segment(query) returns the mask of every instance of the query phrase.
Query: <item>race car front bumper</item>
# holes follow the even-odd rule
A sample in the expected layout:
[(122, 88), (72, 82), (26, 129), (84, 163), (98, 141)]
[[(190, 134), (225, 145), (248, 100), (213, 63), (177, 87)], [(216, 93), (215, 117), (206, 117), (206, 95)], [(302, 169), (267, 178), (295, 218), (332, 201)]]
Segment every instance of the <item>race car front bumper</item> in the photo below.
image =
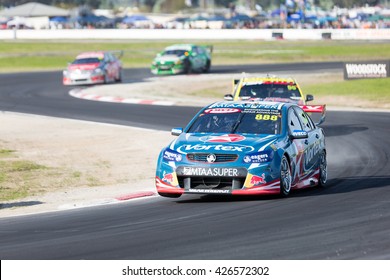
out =
[(280, 179), (277, 177), (265, 172), (267, 165), (252, 169), (248, 169), (244, 167), (217, 167), (213, 168), (205, 167), (180, 166), (174, 169), (169, 166), (161, 172), (157, 172), (156, 181), (157, 192), (161, 194), (216, 194), (239, 195), (280, 194)]
[(80, 85), (97, 84), (101, 84), (105, 83), (105, 79), (104, 75), (100, 74), (99, 75), (89, 74), (76, 75), (71, 73), (67, 74), (69, 75), (63, 75), (63, 84), (66, 85)]
[(184, 73), (184, 69), (183, 65), (182, 65), (162, 66), (152, 65), (151, 69), (151, 73), (154, 74), (158, 75), (171, 74), (177, 74)]

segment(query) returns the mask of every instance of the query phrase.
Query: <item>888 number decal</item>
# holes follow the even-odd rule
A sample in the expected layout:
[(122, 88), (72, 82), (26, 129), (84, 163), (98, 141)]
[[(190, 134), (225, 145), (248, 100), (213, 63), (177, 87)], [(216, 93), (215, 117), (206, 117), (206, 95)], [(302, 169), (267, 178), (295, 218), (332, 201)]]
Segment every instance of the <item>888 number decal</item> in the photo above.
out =
[(278, 116), (277, 115), (263, 114), (256, 114), (255, 119), (259, 121), (260, 120), (268, 121), (268, 120), (272, 121), (276, 121), (278, 120)]

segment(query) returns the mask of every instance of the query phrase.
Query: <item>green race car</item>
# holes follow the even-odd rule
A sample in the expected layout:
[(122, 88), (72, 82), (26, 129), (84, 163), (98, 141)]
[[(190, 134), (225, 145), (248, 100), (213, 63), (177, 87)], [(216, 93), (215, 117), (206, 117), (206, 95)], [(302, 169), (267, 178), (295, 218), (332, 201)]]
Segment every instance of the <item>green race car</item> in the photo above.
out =
[(212, 46), (201, 46), (190, 44), (177, 44), (168, 47), (162, 52), (157, 55), (154, 60), (151, 67), (151, 72), (154, 74), (177, 74), (181, 73), (202, 72), (209, 72), (211, 64), (211, 60)]

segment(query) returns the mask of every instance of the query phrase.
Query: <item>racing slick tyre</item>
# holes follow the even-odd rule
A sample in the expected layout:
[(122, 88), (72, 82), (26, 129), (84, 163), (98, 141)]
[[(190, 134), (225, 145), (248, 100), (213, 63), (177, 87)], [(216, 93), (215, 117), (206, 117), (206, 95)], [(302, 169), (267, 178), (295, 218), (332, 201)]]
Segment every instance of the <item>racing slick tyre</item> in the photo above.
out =
[(319, 164), (319, 179), (318, 186), (321, 187), (325, 187), (327, 180), (328, 173), (327, 172), (327, 163), (326, 154), (325, 150), (323, 150), (320, 155)]
[(122, 69), (120, 69), (118, 73), (118, 75), (115, 80), (117, 82), (122, 82)]
[(192, 73), (192, 69), (191, 62), (189, 60), (185, 60), (184, 65), (184, 72), (185, 74), (189, 74)]
[(211, 65), (211, 61), (209, 60), (207, 60), (206, 64), (203, 70), (203, 73), (208, 73), (210, 70)]
[(281, 161), (280, 172), (280, 194), (283, 198), (284, 197), (288, 196), (291, 190), (292, 178), (290, 164), (285, 155), (284, 154)]
[(181, 196), (181, 194), (177, 194), (171, 193), (173, 194), (169, 193), (162, 193), (158, 192), (159, 195), (164, 197), (171, 198), (177, 198)]

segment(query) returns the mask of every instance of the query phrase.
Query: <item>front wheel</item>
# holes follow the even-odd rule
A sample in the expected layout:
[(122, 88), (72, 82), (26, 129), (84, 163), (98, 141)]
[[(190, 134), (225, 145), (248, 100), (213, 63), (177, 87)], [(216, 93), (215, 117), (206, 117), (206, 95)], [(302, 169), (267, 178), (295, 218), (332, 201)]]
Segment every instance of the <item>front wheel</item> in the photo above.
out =
[(119, 69), (117, 76), (115, 80), (117, 82), (122, 82), (122, 69)]
[(184, 73), (187, 74), (191, 74), (192, 72), (192, 68), (191, 63), (187, 58), (184, 63)]
[(291, 189), (292, 179), (290, 164), (289, 163), (286, 156), (284, 155), (282, 158), (281, 162), (280, 171), (280, 195), (283, 197), (285, 197), (289, 195)]
[(211, 61), (209, 60), (207, 60), (206, 64), (203, 70), (204, 73), (208, 73), (210, 70), (211, 65)]
[(319, 181), (318, 185), (321, 187), (325, 187), (327, 180), (328, 174), (327, 169), (327, 165), (326, 152), (324, 151), (322, 151), (320, 155), (319, 164)]

